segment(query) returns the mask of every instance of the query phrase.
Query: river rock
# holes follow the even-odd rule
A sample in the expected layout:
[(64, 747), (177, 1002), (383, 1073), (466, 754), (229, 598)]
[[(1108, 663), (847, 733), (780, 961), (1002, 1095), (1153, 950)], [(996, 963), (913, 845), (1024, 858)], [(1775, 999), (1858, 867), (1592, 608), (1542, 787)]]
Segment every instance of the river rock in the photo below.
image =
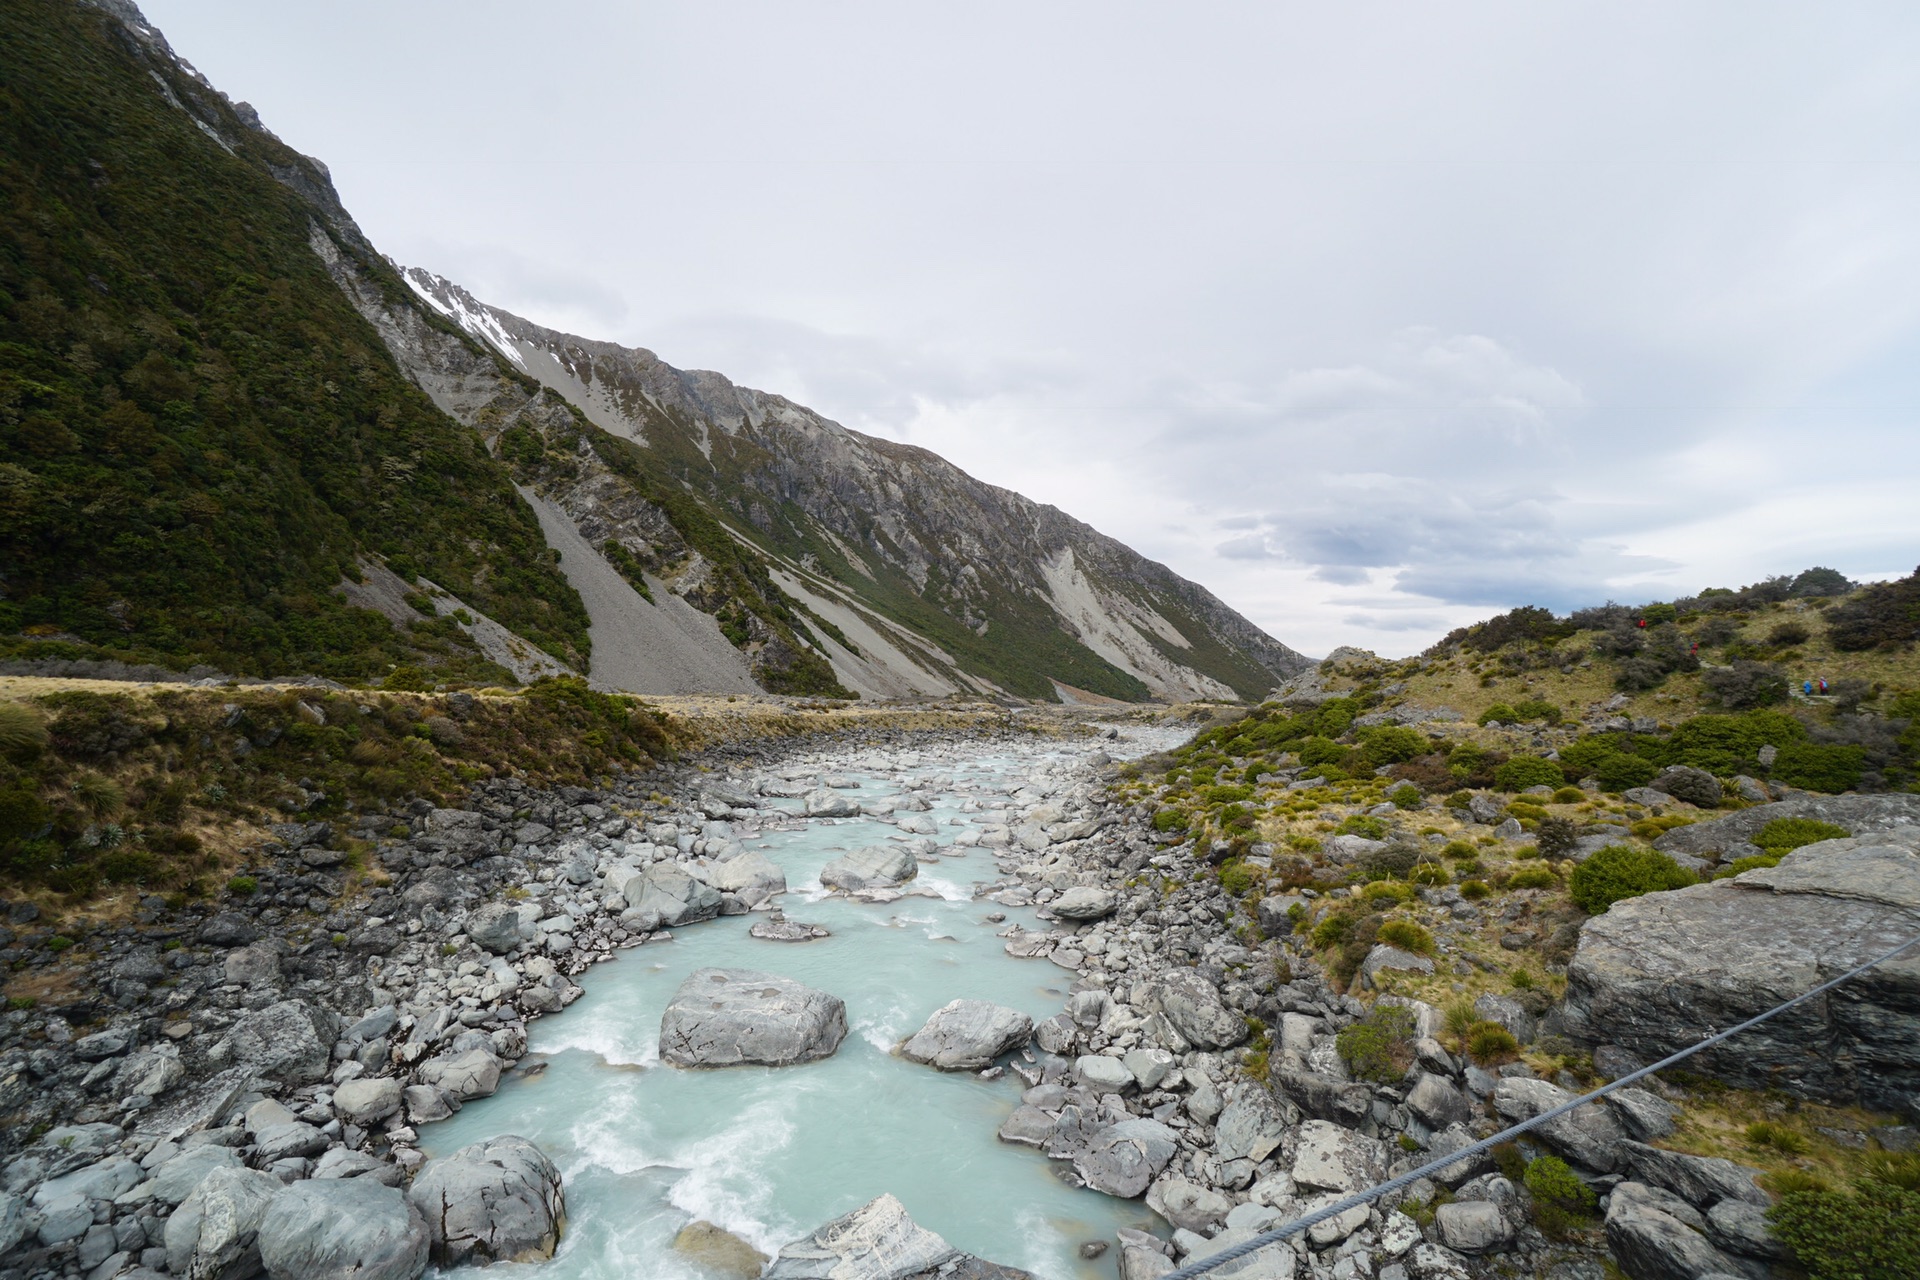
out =
[(754, 902), (760, 902), (778, 893), (785, 892), (788, 886), (784, 871), (761, 851), (750, 850), (707, 868), (702, 875), (707, 884), (723, 892), (732, 893)]
[(270, 1204), (283, 1188), (279, 1180), (268, 1173), (237, 1167), (221, 1167), (208, 1172), (166, 1221), (164, 1235), (168, 1272), (178, 1280), (245, 1280), (261, 1269), (257, 1232)]
[(1160, 984), (1159, 1001), (1160, 1009), (1180, 1036), (1195, 1047), (1210, 1050), (1222, 1050), (1238, 1044), (1247, 1039), (1248, 1029), (1243, 1016), (1225, 1008), (1215, 987), (1206, 978), (1191, 970), (1181, 970), (1168, 975)]
[[(1617, 1045), (1650, 1062), (1696, 1042), (1704, 1032), (1748, 1019), (1920, 933), (1920, 827), (1885, 835), (1829, 841), (1794, 850), (1777, 867), (1752, 870), (1732, 879), (1625, 900), (1585, 925), (1571, 966), (1563, 1017), (1567, 1035), (1589, 1043)], [(1920, 1036), (1920, 953), (1910, 952), (1824, 999), (1803, 1004), (1692, 1060), (1691, 1067), (1748, 1089), (1778, 1088), (1797, 1096), (1910, 1114), (1920, 1113), (1920, 1061), (1907, 1050)], [(1920, 797), (1857, 797), (1920, 802)]]
[(249, 1065), (263, 1075), (291, 1084), (315, 1083), (326, 1078), (331, 1071), (331, 1053), (338, 1029), (338, 1018), (328, 1011), (301, 999), (282, 1001), (242, 1016), (209, 1056), (221, 1065), (230, 1062)]
[(1118, 904), (1117, 896), (1109, 890), (1085, 886), (1076, 886), (1068, 889), (1049, 905), (1051, 911), (1060, 918), (1078, 922), (1089, 922), (1103, 919), (1113, 914)]
[(837, 794), (832, 790), (824, 788), (807, 793), (804, 800), (805, 814), (809, 817), (853, 817), (859, 814), (861, 805), (853, 798)]
[(623, 893), (630, 909), (620, 917), (629, 927), (644, 931), (675, 927), (715, 918), (721, 912), (721, 894), (717, 889), (692, 877), (672, 864), (653, 864), (625, 884)]
[(24, 1204), (18, 1196), (0, 1192), (0, 1256), (12, 1249), (27, 1233), (29, 1225)]
[(1219, 1117), (1215, 1133), (1215, 1154), (1223, 1161), (1242, 1159), (1258, 1162), (1264, 1160), (1280, 1143), (1288, 1129), (1299, 1120), (1299, 1112), (1290, 1102), (1258, 1084), (1250, 1083), (1241, 1086)]
[(397, 1112), (402, 1106), (402, 1083), (391, 1077), (352, 1079), (338, 1086), (333, 1097), (333, 1105), (342, 1120), (364, 1128)]
[(217, 1169), (242, 1167), (239, 1155), (231, 1149), (209, 1143), (189, 1149), (156, 1166), (146, 1182), (135, 1188), (135, 1193), (168, 1205), (178, 1205), (187, 1199), (207, 1176)]
[(826, 1223), (804, 1239), (785, 1246), (765, 1273), (766, 1280), (902, 1280), (934, 1269), (962, 1255), (938, 1235), (915, 1225), (898, 1199), (886, 1193), (850, 1213)]
[(1073, 1162), (1076, 1171), (1089, 1188), (1120, 1198), (1134, 1198), (1142, 1195), (1178, 1151), (1178, 1136), (1165, 1125), (1150, 1119), (1131, 1119), (1096, 1131)]
[(1472, 1110), (1470, 1102), (1448, 1077), (1424, 1071), (1407, 1097), (1407, 1107), (1428, 1129), (1443, 1130), (1453, 1124), (1468, 1121)]
[(399, 1191), (368, 1178), (295, 1182), (275, 1195), (260, 1222), (258, 1236), (261, 1259), (272, 1280), (415, 1280), (425, 1269), (429, 1251), (428, 1226)]
[(834, 1053), (847, 1031), (844, 1003), (838, 998), (783, 977), (752, 970), (707, 968), (695, 971), (679, 986), (663, 1015), (660, 1034), (661, 1058), (675, 1066), (710, 1067), (750, 1064), (780, 1066), (824, 1058)]
[(917, 876), (917, 861), (909, 850), (897, 845), (877, 845), (852, 851), (830, 861), (819, 873), (822, 885), (849, 891), (895, 886)]
[(749, 930), (750, 936), (759, 939), (786, 942), (799, 942), (815, 940), (831, 936), (830, 931), (821, 926), (784, 919), (763, 919), (756, 920)]
[(498, 1058), (486, 1049), (475, 1048), (439, 1055), (420, 1064), (416, 1073), (420, 1083), (438, 1088), (462, 1101), (492, 1095), (497, 1089), (502, 1064)]
[(902, 1045), (900, 1052), (908, 1060), (951, 1071), (984, 1069), (1002, 1054), (1024, 1047), (1032, 1034), (1033, 1025), (1031, 1017), (1012, 1009), (981, 1000), (957, 999), (937, 1010), (922, 1028)]
[(744, 1280), (755, 1280), (769, 1261), (767, 1256), (739, 1237), (706, 1220), (695, 1220), (681, 1229), (674, 1238), (672, 1248), (690, 1258), (704, 1269)]
[(1716, 808), (1724, 798), (1724, 788), (1714, 775), (1704, 770), (1690, 766), (1676, 765), (1668, 768), (1652, 782), (1652, 788), (1685, 803), (1708, 809)]
[(447, 1157), (430, 1162), (415, 1179), (407, 1197), (427, 1223), (433, 1261), (442, 1266), (500, 1261), (531, 1262), (552, 1257), (566, 1217), (561, 1175), (549, 1158), (525, 1138), (508, 1134), (464, 1147)]
[(476, 909), (468, 916), (465, 927), (468, 935), (476, 945), (493, 954), (506, 954), (533, 939), (533, 929), (524, 921), (518, 908), (511, 903), (497, 902), (486, 904)]
[(1097, 1094), (1118, 1093), (1134, 1087), (1134, 1077), (1119, 1058), (1096, 1054), (1078, 1056), (1074, 1065), (1074, 1076)]
[(1146, 1194), (1145, 1204), (1177, 1228), (1195, 1232), (1204, 1232), (1220, 1226), (1233, 1206), (1232, 1202), (1217, 1192), (1197, 1185), (1170, 1173), (1156, 1181)]

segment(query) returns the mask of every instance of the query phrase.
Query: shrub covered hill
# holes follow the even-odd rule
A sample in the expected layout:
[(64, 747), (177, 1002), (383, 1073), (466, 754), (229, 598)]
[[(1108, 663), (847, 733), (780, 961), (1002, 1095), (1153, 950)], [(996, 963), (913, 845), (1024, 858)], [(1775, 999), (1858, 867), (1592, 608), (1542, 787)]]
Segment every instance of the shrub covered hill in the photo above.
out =
[(0, 9), (0, 393), (0, 661), (121, 660), (249, 675), (310, 673), (359, 682), (402, 668), (401, 685), (498, 682), (572, 672), (629, 692), (768, 691), (846, 695), (1257, 696), (1307, 663), (1202, 589), (1053, 509), (977, 482), (929, 453), (859, 435), (787, 401), (665, 365), (648, 353), (541, 331), (422, 271), (404, 275), (372, 247), (337, 199), (324, 166), (291, 150), (179, 60), (126, 0), (19, 0)]
[[(1272, 1028), (1253, 1021), (1242, 1068), (1317, 1116), (1348, 1080), (1373, 1084), (1380, 1106), (1406, 1105), (1440, 1128), (1469, 1115), (1465, 1132), (1406, 1145), (1411, 1162), (1449, 1151), (1753, 1016), (1912, 935), (1920, 920), (1920, 786), (1920, 575), (1864, 588), (1819, 568), (1735, 591), (1569, 615), (1523, 608), (1451, 634), (1422, 655), (1395, 662), (1345, 648), (1253, 709), (1227, 711), (1183, 748), (1121, 766), (1116, 787), (1174, 847), (1190, 847), (1226, 902), (1214, 914), (1243, 941), (1286, 939), (1282, 976), (1319, 972), (1369, 1012), (1339, 1033), (1328, 1056), (1294, 1011)], [(1606, 1249), (1616, 1274), (1646, 1280), (1715, 1274), (1885, 1280), (1920, 1275), (1920, 1078), (1913, 1059), (1920, 972), (1906, 959), (1832, 999), (1706, 1053), (1459, 1169), (1401, 1210), (1444, 1230), (1450, 1200), (1515, 1202), (1545, 1237)], [(1137, 876), (1178, 919), (1180, 885), (1156, 864)], [(1516, 1270), (1503, 1259), (1485, 1274), (1588, 1274), (1570, 1269)], [(1438, 1086), (1449, 1065), (1463, 1069), (1464, 1090)], [(1493, 1164), (1514, 1186), (1481, 1190)], [(1458, 1110), (1422, 1110), (1435, 1097)]]

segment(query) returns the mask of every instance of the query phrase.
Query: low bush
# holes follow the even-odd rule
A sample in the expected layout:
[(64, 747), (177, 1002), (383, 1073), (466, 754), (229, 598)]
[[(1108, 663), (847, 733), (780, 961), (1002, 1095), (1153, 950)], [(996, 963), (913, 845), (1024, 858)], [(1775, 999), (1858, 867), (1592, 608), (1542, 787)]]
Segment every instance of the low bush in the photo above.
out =
[(40, 714), (33, 708), (22, 703), (6, 702), (0, 704), (0, 755), (22, 760), (37, 756), (48, 743), (48, 730)]
[(1484, 882), (1476, 879), (1463, 882), (1459, 887), (1463, 898), (1473, 901), (1483, 900), (1492, 893), (1490, 886)]
[(1162, 808), (1155, 813), (1152, 820), (1153, 829), (1157, 832), (1166, 833), (1187, 830), (1187, 819), (1181, 811), (1171, 808)]
[(1483, 1067), (1495, 1066), (1518, 1060), (1519, 1044), (1513, 1034), (1497, 1022), (1482, 1020), (1474, 1023), (1465, 1034), (1465, 1046), (1468, 1056), (1477, 1064)]
[(1752, 838), (1752, 843), (1777, 856), (1804, 846), (1831, 839), (1845, 838), (1853, 834), (1846, 829), (1831, 823), (1809, 818), (1797, 817), (1774, 819), (1762, 826)]
[(1676, 889), (1697, 883), (1697, 877), (1660, 852), (1626, 845), (1612, 845), (1596, 852), (1574, 870), (1570, 883), (1573, 901), (1589, 915), (1602, 914), (1615, 902), (1657, 891)]
[(1658, 775), (1659, 767), (1653, 762), (1637, 755), (1616, 753), (1602, 760), (1594, 772), (1603, 790), (1614, 793), (1645, 785)]
[(1452, 877), (1445, 867), (1435, 862), (1420, 862), (1407, 873), (1408, 882), (1412, 884), (1432, 886), (1441, 886), (1451, 882)]
[(1744, 1131), (1745, 1142), (1751, 1147), (1770, 1150), (1789, 1156), (1804, 1154), (1808, 1145), (1804, 1136), (1796, 1131), (1774, 1122), (1762, 1120), (1748, 1124)]
[(1219, 871), (1219, 881), (1223, 890), (1233, 897), (1244, 897), (1262, 878), (1260, 868), (1244, 862), (1234, 861), (1223, 865)]
[(1540, 820), (1536, 833), (1537, 846), (1541, 855), (1549, 858), (1560, 859), (1570, 856), (1576, 847), (1580, 838), (1576, 824), (1564, 817), (1549, 816)]
[(1550, 1238), (1562, 1239), (1574, 1231), (1591, 1224), (1597, 1201), (1595, 1193), (1572, 1170), (1565, 1161), (1553, 1156), (1540, 1156), (1527, 1164), (1523, 1180), (1533, 1199), (1533, 1216), (1536, 1225)]
[(1508, 792), (1522, 791), (1529, 787), (1541, 785), (1556, 787), (1565, 782), (1561, 767), (1553, 761), (1531, 756), (1514, 756), (1496, 768), (1494, 775), (1496, 788)]
[(1707, 670), (1702, 677), (1702, 682), (1709, 695), (1721, 705), (1733, 710), (1744, 710), (1770, 706), (1784, 701), (1788, 698), (1789, 682), (1786, 672), (1773, 664), (1741, 659), (1726, 667)]
[(1767, 1214), (1775, 1235), (1811, 1280), (1909, 1280), (1920, 1275), (1920, 1193), (1872, 1180), (1860, 1180), (1850, 1194), (1826, 1189), (1789, 1192)]
[(1412, 1039), (1416, 1021), (1411, 1010), (1399, 1005), (1376, 1004), (1362, 1018), (1340, 1031), (1336, 1038), (1336, 1051), (1355, 1079), (1381, 1084), (1395, 1083), (1405, 1075), (1413, 1060)]
[(1377, 934), (1378, 941), (1418, 955), (1432, 955), (1435, 950), (1435, 942), (1429, 931), (1413, 921), (1402, 919), (1390, 919), (1381, 925)]
[(1528, 866), (1515, 871), (1508, 878), (1507, 885), (1508, 889), (1543, 889), (1555, 887), (1559, 884), (1558, 876), (1546, 866)]
[(1404, 783), (1388, 791), (1386, 799), (1402, 810), (1416, 810), (1424, 804), (1424, 796), (1420, 788), (1410, 783)]
[(1866, 752), (1861, 746), (1802, 742), (1794, 742), (1780, 748), (1771, 772), (1773, 779), (1809, 790), (1835, 794), (1856, 789), (1860, 784), (1866, 761)]

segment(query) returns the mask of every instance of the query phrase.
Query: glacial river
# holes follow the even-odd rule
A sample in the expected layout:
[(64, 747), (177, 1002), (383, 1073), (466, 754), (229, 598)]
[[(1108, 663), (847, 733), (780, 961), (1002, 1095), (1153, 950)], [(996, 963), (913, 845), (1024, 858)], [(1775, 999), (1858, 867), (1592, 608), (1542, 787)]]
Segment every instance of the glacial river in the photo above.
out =
[[(992, 816), (961, 805), (999, 806), (1042, 769), (1093, 747), (982, 747), (902, 754), (891, 768), (858, 768), (863, 756), (822, 765), (862, 783), (844, 794), (869, 802), (919, 787), (932, 804), (939, 858), (923, 865), (915, 885), (940, 894), (869, 905), (822, 894), (820, 867), (843, 851), (903, 837), (880, 819), (799, 820), (799, 800), (768, 800), (794, 817), (742, 839), (783, 867), (791, 891), (775, 900), (791, 919), (825, 926), (833, 936), (802, 943), (755, 940), (747, 931), (758, 915), (725, 918), (677, 930), (672, 941), (630, 949), (578, 977), (586, 994), (563, 1014), (532, 1023), (530, 1051), (496, 1093), (421, 1133), (429, 1156), (498, 1134), (520, 1133), (548, 1152), (564, 1173), (570, 1225), (550, 1262), (494, 1268), (503, 1274), (538, 1272), (543, 1280), (629, 1280), (635, 1276), (713, 1280), (670, 1247), (679, 1228), (699, 1217), (729, 1229), (769, 1255), (826, 1221), (891, 1191), (917, 1222), (968, 1252), (1054, 1280), (1112, 1276), (1115, 1254), (1085, 1262), (1077, 1247), (1155, 1220), (1145, 1206), (1067, 1185), (1040, 1151), (998, 1142), (996, 1132), (1027, 1086), (1011, 1071), (992, 1081), (911, 1064), (890, 1051), (941, 1005), (961, 996), (995, 1001), (1042, 1019), (1060, 1011), (1074, 975), (1047, 961), (1009, 957), (997, 932), (1016, 922), (1045, 929), (1032, 910), (972, 900), (975, 884), (999, 880), (991, 850), (954, 847), (955, 836)], [(661, 1064), (656, 1047), (662, 1009), (685, 976), (704, 966), (753, 968), (790, 977), (845, 1000), (850, 1033), (831, 1059), (794, 1067), (682, 1070)], [(1171, 744), (1166, 731), (1143, 731), (1103, 746), (1118, 758)], [(924, 787), (931, 777), (951, 780), (937, 792)]]

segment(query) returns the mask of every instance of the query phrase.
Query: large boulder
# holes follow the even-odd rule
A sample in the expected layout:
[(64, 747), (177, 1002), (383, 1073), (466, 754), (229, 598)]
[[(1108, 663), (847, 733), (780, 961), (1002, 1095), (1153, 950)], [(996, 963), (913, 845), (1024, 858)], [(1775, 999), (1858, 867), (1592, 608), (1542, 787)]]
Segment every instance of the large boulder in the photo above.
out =
[(246, 1064), (265, 1076), (291, 1084), (307, 1084), (324, 1080), (331, 1071), (331, 1054), (340, 1021), (330, 1012), (304, 1000), (294, 999), (276, 1003), (242, 1016), (210, 1054), (218, 1065)]
[(497, 1089), (502, 1065), (501, 1060), (486, 1049), (476, 1048), (439, 1055), (420, 1064), (416, 1072), (420, 1084), (436, 1087), (463, 1101), (492, 1095)]
[(468, 916), (465, 926), (468, 935), (476, 945), (493, 954), (505, 954), (532, 940), (534, 931), (517, 907), (508, 903), (487, 903), (476, 909)]
[(936, 1011), (922, 1028), (901, 1046), (901, 1055), (909, 1060), (949, 1071), (976, 1070), (987, 1067), (1002, 1054), (1021, 1048), (1030, 1038), (1034, 1024), (1027, 1014), (986, 1001), (958, 998)]
[[(1804, 796), (1768, 804), (1757, 805), (1728, 815), (1677, 828), (1657, 839), (1654, 847), (1666, 852), (1708, 858), (1751, 845), (1752, 837), (1771, 821), (1782, 818), (1809, 818), (1837, 825), (1857, 837), (1880, 834), (1912, 834), (1920, 830), (1920, 795), (1905, 793), (1828, 796)], [(1903, 838), (1891, 843), (1911, 843)]]
[(739, 1280), (757, 1280), (770, 1259), (742, 1238), (706, 1220), (695, 1220), (681, 1229), (674, 1238), (673, 1248), (699, 1265), (702, 1270), (735, 1277)]
[(209, 1143), (188, 1149), (156, 1166), (148, 1179), (136, 1189), (136, 1193), (167, 1205), (178, 1205), (187, 1199), (214, 1170), (241, 1168), (240, 1156), (231, 1149)]
[(427, 1224), (400, 1191), (366, 1177), (297, 1182), (276, 1193), (258, 1227), (260, 1256), (271, 1280), (415, 1280), (425, 1269), (430, 1251)]
[(710, 1067), (750, 1064), (779, 1066), (825, 1058), (835, 1051), (847, 1032), (845, 1004), (838, 998), (786, 978), (751, 970), (706, 968), (695, 971), (678, 988), (663, 1014), (660, 1035), (660, 1057), (675, 1066)]
[(1649, 1187), (1630, 1181), (1617, 1184), (1610, 1194), (1604, 1229), (1609, 1252), (1631, 1280), (1697, 1280), (1714, 1275), (1741, 1276), (1747, 1271), (1721, 1252), (1696, 1225), (1698, 1216), (1689, 1214), (1686, 1207), (1649, 1194)]
[(1690, 766), (1676, 765), (1665, 770), (1651, 785), (1654, 790), (1689, 804), (1704, 808), (1716, 808), (1724, 798), (1723, 787), (1714, 775), (1704, 770)]
[(447, 1157), (430, 1162), (416, 1178), (407, 1196), (427, 1223), (433, 1261), (442, 1266), (499, 1261), (529, 1262), (551, 1258), (566, 1220), (561, 1174), (548, 1157), (524, 1137), (506, 1135), (464, 1147)]
[(1295, 1183), (1303, 1188), (1350, 1193), (1379, 1181), (1387, 1166), (1386, 1150), (1381, 1142), (1324, 1120), (1307, 1120), (1298, 1131), (1291, 1174)]
[(271, 1202), (283, 1188), (281, 1182), (270, 1174), (238, 1167), (220, 1167), (207, 1172), (166, 1221), (164, 1235), (168, 1272), (178, 1280), (245, 1280), (262, 1269), (257, 1233)]
[(829, 887), (850, 891), (896, 886), (916, 877), (918, 868), (917, 860), (910, 850), (898, 845), (877, 845), (851, 851), (827, 863), (820, 872), (821, 883)]
[(1078, 922), (1090, 922), (1106, 918), (1114, 913), (1118, 904), (1117, 896), (1110, 890), (1086, 886), (1075, 886), (1067, 889), (1049, 905), (1052, 912), (1061, 919)]
[(402, 1106), (402, 1082), (392, 1077), (374, 1077), (347, 1081), (336, 1089), (333, 1098), (334, 1109), (343, 1120), (364, 1128), (397, 1112)]
[(854, 817), (860, 813), (860, 804), (850, 797), (839, 795), (833, 791), (823, 788), (807, 793), (804, 800), (805, 815), (809, 817)]
[(1215, 1132), (1215, 1154), (1223, 1161), (1242, 1159), (1258, 1162), (1264, 1160), (1281, 1142), (1285, 1134), (1301, 1118), (1298, 1109), (1284, 1097), (1278, 1097), (1264, 1086), (1249, 1082), (1239, 1089), (1219, 1117)]
[(1248, 1030), (1244, 1017), (1226, 1008), (1222, 1003), (1217, 989), (1203, 976), (1193, 970), (1178, 970), (1166, 977), (1160, 985), (1159, 1002), (1161, 1011), (1179, 1034), (1194, 1047), (1207, 1050), (1221, 1050), (1237, 1045), (1247, 1038)]
[(1179, 1152), (1176, 1132), (1154, 1119), (1138, 1118), (1115, 1123), (1092, 1133), (1084, 1149), (1073, 1160), (1074, 1167), (1087, 1187), (1120, 1198), (1139, 1198)]
[(630, 908), (621, 919), (642, 931), (674, 927), (715, 918), (720, 913), (721, 897), (719, 890), (690, 876), (675, 866), (663, 863), (653, 865), (626, 883), (623, 893)]
[[(1624, 1166), (1627, 1134), (1611, 1107), (1590, 1103), (1546, 1122), (1532, 1132), (1571, 1163), (1598, 1173), (1612, 1172)], [(1515, 1122), (1533, 1118), (1572, 1100), (1575, 1095), (1547, 1081), (1527, 1078), (1501, 1079), (1492, 1097), (1496, 1110), (1506, 1121)]]
[(887, 1193), (861, 1207), (816, 1229), (811, 1235), (784, 1247), (765, 1273), (765, 1280), (901, 1280), (933, 1270), (963, 1255), (941, 1237), (916, 1225), (896, 1198)]
[(761, 851), (751, 850), (705, 868), (700, 875), (708, 885), (723, 892), (730, 892), (754, 902), (760, 902), (788, 888), (784, 871)]
[[(1708, 1031), (1742, 1022), (1920, 934), (1920, 827), (1892, 834), (1823, 842), (1792, 852), (1780, 864), (1690, 888), (1621, 901), (1585, 925), (1571, 966), (1563, 1016), (1567, 1035), (1589, 1043), (1618, 1045), (1651, 1062), (1696, 1042)], [(1916, 949), (1820, 999), (1796, 1007), (1692, 1060), (1689, 1067), (1754, 1090), (1776, 1088), (1801, 1097), (1853, 1103), (1880, 1110), (1920, 1115), (1920, 950)]]

